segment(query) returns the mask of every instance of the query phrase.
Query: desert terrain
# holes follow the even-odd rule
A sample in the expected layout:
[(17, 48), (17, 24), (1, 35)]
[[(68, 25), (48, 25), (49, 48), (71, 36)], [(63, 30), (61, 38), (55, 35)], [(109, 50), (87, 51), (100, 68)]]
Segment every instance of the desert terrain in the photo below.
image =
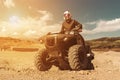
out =
[[(40, 44), (39, 41), (33, 40), (26, 40), (16, 39), (8, 37), (0, 37), (0, 76), (0, 80), (120, 80), (120, 53), (119, 49), (120, 50), (119, 46), (120, 40), (119, 38), (103, 38), (96, 40), (95, 40), (88, 42), (90, 44), (93, 51), (95, 55), (95, 59), (91, 62), (94, 64), (95, 70), (85, 70), (77, 71), (63, 70), (63, 71), (58, 69), (57, 67), (53, 66), (52, 67), (49, 71), (38, 71), (35, 66), (34, 63), (35, 57), (38, 51), (38, 48), (42, 48), (44, 46)], [(114, 52), (113, 49), (113, 48), (115, 48)], [(103, 45), (104, 43), (104, 47)]]
[(88, 70), (74, 71), (66, 70), (62, 71), (58, 69), (58, 68), (54, 66), (48, 71), (42, 72), (43, 71), (38, 71), (34, 65), (34, 61), (37, 51), (33, 52), (27, 52), (9, 51), (1, 51), (0, 54), (0, 80), (120, 80), (120, 52), (110, 51), (110, 50), (106, 52), (100, 51), (93, 51), (95, 54), (95, 59), (92, 61), (94, 65), (95, 69), (96, 70)]

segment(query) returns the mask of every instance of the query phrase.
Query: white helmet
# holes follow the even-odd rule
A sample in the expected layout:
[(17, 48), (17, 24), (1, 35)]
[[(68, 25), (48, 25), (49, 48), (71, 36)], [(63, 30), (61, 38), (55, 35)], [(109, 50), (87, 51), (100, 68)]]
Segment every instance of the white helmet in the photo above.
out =
[(64, 18), (65, 20), (70, 19), (72, 18), (70, 17), (72, 17), (70, 12), (69, 11), (65, 11), (64, 14)]

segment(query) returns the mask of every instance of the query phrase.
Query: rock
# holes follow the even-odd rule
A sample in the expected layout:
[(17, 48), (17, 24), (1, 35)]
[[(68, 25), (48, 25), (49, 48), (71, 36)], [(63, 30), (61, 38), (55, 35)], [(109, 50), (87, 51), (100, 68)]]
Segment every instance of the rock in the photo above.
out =
[(79, 74), (84, 75), (89, 75), (90, 73), (90, 71), (80, 71)]

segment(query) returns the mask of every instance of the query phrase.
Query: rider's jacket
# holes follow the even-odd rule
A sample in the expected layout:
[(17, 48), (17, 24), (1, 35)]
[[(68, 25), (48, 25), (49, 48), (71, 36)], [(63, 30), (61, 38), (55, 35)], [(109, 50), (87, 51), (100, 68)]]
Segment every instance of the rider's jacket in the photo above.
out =
[(73, 29), (77, 30), (82, 29), (82, 24), (81, 24), (77, 21), (73, 19), (72, 19), (68, 21), (65, 20), (62, 24), (61, 32), (59, 33), (65, 33), (67, 31), (71, 31)]

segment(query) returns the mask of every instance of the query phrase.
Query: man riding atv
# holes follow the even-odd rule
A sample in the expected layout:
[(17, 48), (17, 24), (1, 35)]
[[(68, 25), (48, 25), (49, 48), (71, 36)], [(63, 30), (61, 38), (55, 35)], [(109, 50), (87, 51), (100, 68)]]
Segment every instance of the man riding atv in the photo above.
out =
[(70, 12), (66, 11), (64, 14), (64, 18), (65, 20), (62, 25), (62, 28), (60, 33), (50, 33), (46, 35), (45, 34), (44, 41), (44, 45), (45, 45), (43, 49), (39, 50), (38, 55), (36, 57), (35, 64), (38, 70), (43, 71), (49, 70), (53, 64), (54, 65), (58, 67), (62, 70), (70, 69), (68, 70), (73, 70), (90, 69), (94, 69), (92, 62), (91, 64), (92, 59), (93, 61), (94, 55), (91, 50), (90, 46), (85, 44), (85, 42), (83, 38), (79, 33), (80, 32), (82, 32), (82, 25), (76, 21), (71, 18), (71, 16)]
[[(82, 24), (81, 24), (77, 21), (73, 19), (72, 20), (72, 16), (70, 12), (69, 11), (65, 11), (64, 14), (64, 22), (62, 24), (62, 28), (60, 32), (61, 33), (63, 34), (68, 33), (72, 31), (76, 31), (79, 35), (79, 32), (82, 32)], [(82, 38), (83, 40), (82, 36), (77, 36), (77, 44), (80, 44), (81, 42), (81, 40), (78, 40)], [(82, 45), (85, 45), (84, 39), (82, 43), (84, 44)]]

